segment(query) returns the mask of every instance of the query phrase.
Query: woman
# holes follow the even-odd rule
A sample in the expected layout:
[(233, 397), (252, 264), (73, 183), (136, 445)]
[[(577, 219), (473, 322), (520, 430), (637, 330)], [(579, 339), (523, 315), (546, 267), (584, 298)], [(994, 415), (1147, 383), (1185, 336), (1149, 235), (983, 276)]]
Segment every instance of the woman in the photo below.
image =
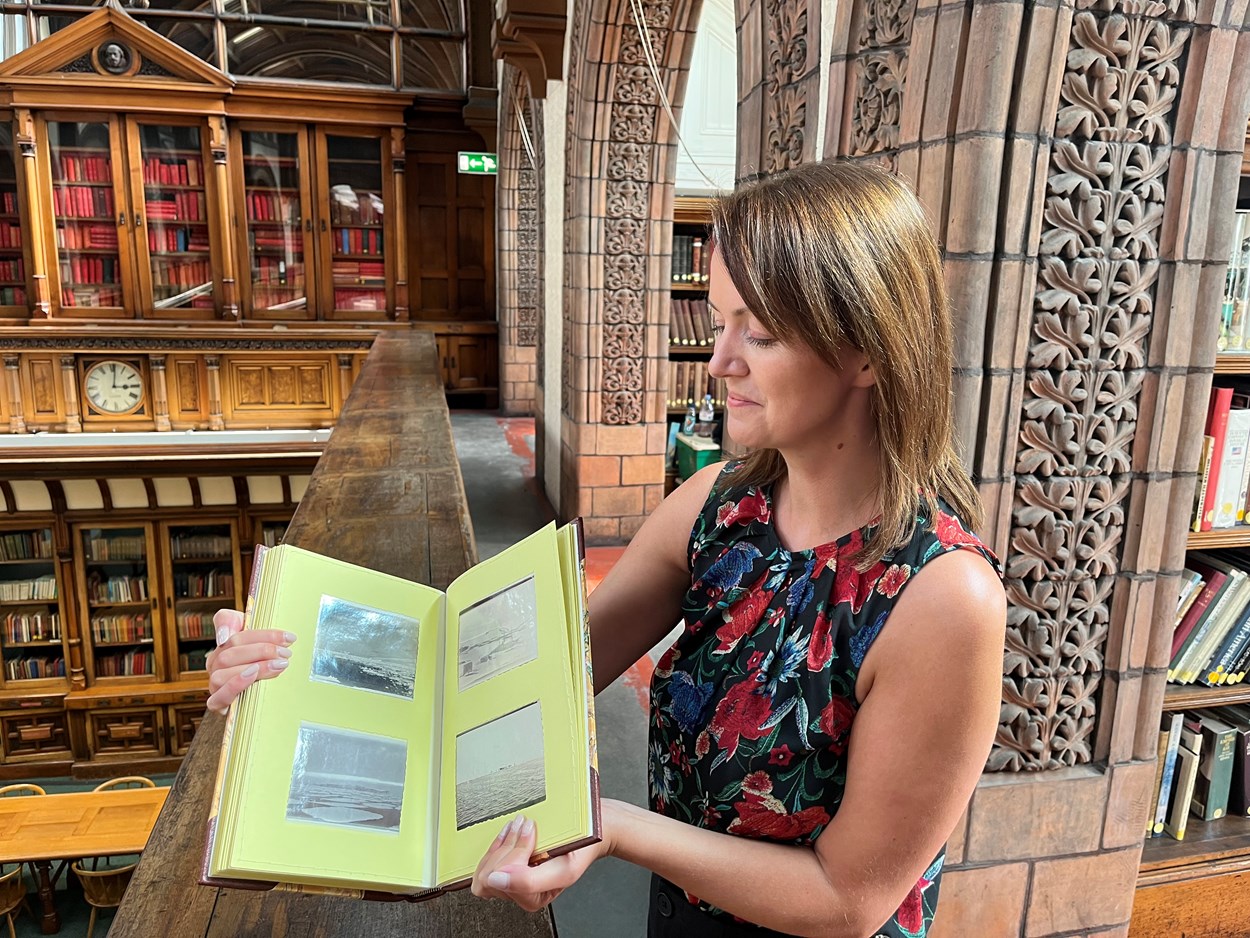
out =
[[(479, 896), (510, 898), (529, 910), (546, 905), (600, 856), (613, 855), (653, 871), (650, 937), (772, 934), (904, 938), (927, 934), (936, 904), (946, 840), (964, 811), (994, 739), (999, 709), (1006, 602), (994, 559), (970, 531), (980, 520), (978, 497), (952, 447), (951, 328), (938, 252), (914, 196), (877, 169), (823, 162), (770, 177), (725, 197), (715, 208), (709, 301), (716, 339), (709, 372), (727, 382), (726, 431), (752, 453), (746, 459), (705, 468), (686, 482), (650, 517), (589, 601), (597, 691), (607, 686), (684, 619), (685, 630), (656, 666), (651, 689), (649, 773), (652, 811), (605, 799), (602, 843), (530, 867), (537, 832), (523, 817), (506, 824), (477, 870), (472, 890)], [(238, 614), (222, 612), (223, 642), (210, 661), (211, 707), (222, 707), (254, 680), (280, 673), (288, 654), (281, 632), (238, 635)]]

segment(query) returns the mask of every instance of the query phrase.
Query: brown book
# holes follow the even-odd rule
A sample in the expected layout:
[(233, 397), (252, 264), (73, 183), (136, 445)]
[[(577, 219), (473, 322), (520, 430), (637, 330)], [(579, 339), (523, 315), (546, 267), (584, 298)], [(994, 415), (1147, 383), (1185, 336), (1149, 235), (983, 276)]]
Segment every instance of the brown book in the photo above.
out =
[(703, 346), (707, 345), (710, 337), (704, 318), (699, 309), (699, 302), (695, 300), (684, 300), (685, 305), (691, 320), (696, 345)]

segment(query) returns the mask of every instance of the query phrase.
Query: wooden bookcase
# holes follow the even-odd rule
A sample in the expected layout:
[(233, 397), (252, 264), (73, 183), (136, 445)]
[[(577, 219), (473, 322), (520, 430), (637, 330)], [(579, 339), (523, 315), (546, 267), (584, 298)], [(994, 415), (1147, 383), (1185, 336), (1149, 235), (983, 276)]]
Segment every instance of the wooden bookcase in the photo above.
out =
[[(1160, 935), (1186, 934), (1200, 937), (1231, 934), (1229, 923), (1250, 921), (1250, 818), (1228, 816), (1207, 823), (1190, 814), (1184, 841), (1178, 841), (1168, 836), (1146, 837), (1140, 864), (1130, 935), (1134, 938), (1153, 938)], [(1250, 682), (1228, 687), (1209, 688), (1199, 685), (1167, 686), (1162, 710), (1166, 713), (1250, 702)], [(1188, 550), (1250, 548), (1250, 523), (1235, 528), (1188, 534)], [(1214, 366), (1215, 376), (1250, 375), (1250, 353), (1218, 354)], [(1250, 171), (1250, 135), (1248, 131), (1242, 178)], [(1200, 435), (1204, 430), (1200, 425), (1190, 430)]]

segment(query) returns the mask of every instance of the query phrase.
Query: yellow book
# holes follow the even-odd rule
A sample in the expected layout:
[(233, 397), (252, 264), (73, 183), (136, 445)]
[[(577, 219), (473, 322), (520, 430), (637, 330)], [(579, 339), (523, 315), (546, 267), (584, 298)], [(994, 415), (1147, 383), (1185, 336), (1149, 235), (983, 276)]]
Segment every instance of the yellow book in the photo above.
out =
[(298, 635), (286, 674), (254, 684), (235, 701), (228, 716), (209, 827), (203, 882), (210, 885), (327, 890), (364, 898), (425, 898), (465, 885), (505, 822), (522, 812), (537, 823), (538, 852), (553, 855), (595, 842), (601, 836), (581, 523), (547, 527), (460, 575), (444, 592), (286, 545), (257, 552), (244, 628), (279, 628)]

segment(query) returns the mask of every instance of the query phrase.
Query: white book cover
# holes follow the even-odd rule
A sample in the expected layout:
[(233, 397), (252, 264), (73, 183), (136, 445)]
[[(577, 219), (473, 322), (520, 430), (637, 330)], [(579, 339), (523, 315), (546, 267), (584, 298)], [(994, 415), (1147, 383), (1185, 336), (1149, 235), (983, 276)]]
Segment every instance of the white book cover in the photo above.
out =
[(1215, 503), (1215, 512), (1212, 528), (1231, 528), (1237, 523), (1239, 510), (1244, 518), (1244, 502), (1242, 478), (1246, 460), (1247, 448), (1250, 443), (1250, 409), (1234, 409), (1229, 412), (1226, 438), (1220, 466)]

